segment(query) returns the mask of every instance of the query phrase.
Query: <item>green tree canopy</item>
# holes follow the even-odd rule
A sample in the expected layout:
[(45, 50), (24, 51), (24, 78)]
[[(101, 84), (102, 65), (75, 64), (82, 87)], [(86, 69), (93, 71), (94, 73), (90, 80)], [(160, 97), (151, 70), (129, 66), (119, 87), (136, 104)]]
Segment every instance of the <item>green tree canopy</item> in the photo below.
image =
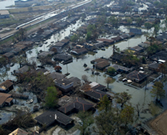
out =
[(47, 92), (45, 98), (45, 106), (49, 108), (55, 108), (53, 107), (57, 106), (58, 93), (56, 89), (56, 87), (52, 86), (50, 87), (48, 87), (46, 91)]
[(123, 110), (122, 109), (120, 116), (121, 114), (121, 120), (122, 118), (124, 125), (125, 123), (125, 127), (128, 123), (132, 123), (134, 118), (134, 108), (132, 106), (126, 105), (125, 106)]
[(88, 135), (89, 134), (87, 129), (92, 123), (93, 125), (94, 120), (92, 114), (87, 112), (79, 112), (78, 115), (79, 119), (80, 117), (81, 123), (78, 127), (81, 132), (80, 135)]
[(155, 96), (157, 100), (165, 96), (165, 90), (163, 89), (164, 87), (163, 83), (159, 82), (155, 82), (152, 90), (151, 89), (151, 94), (152, 92), (154, 98)]
[(121, 117), (120, 119), (120, 115), (119, 111), (117, 114), (114, 110), (111, 110), (107, 112), (103, 112), (99, 114), (99, 115), (95, 117), (97, 127), (96, 132), (100, 134), (101, 135), (115, 135), (115, 133), (118, 133), (119, 135), (120, 126), (122, 122)]
[(113, 67), (109, 67), (107, 70), (107, 73), (110, 75), (114, 75), (116, 71)]
[(111, 109), (111, 106), (112, 104), (107, 95), (104, 96), (100, 99), (99, 106), (98, 106), (100, 111), (105, 110), (106, 112)]
[(125, 107), (124, 106), (124, 104), (125, 104), (131, 99), (131, 95), (126, 92), (121, 92), (123, 93), (118, 93), (117, 96), (117, 103), (120, 103), (121, 104), (121, 108)]

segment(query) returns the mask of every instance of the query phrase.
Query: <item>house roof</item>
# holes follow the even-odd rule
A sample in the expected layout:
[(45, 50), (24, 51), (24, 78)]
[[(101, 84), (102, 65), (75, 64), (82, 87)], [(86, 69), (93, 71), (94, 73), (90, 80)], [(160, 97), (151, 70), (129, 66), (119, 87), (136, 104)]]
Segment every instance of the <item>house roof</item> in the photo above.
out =
[(26, 65), (18, 69), (17, 73), (24, 73), (28, 71), (29, 70), (29, 66)]
[(73, 87), (75, 87), (79, 85), (80, 87), (81, 83), (81, 80), (79, 78), (75, 77), (72, 77), (68, 79), (72, 82), (73, 82)]
[(0, 10), (0, 15), (9, 15), (10, 14), (8, 10)]
[(5, 103), (7, 99), (11, 97), (11, 94), (0, 93), (0, 106), (1, 106)]
[(64, 114), (56, 110), (57, 111), (49, 110), (51, 111), (47, 111), (42, 114), (39, 116), (38, 116), (35, 118), (40, 124), (48, 126), (52, 124), (56, 121), (61, 124), (66, 125), (70, 124), (73, 120), (71, 118)]
[(66, 78), (62, 78), (64, 79), (59, 79), (55, 80), (55, 83), (58, 83), (65, 86), (66, 85), (68, 85), (72, 83), (72, 81)]
[(40, 53), (39, 56), (40, 57), (46, 57), (50, 55), (53, 55), (55, 53), (52, 51), (44, 51)]
[(99, 100), (104, 96), (106, 95), (109, 96), (106, 94), (107, 93), (99, 90), (90, 89), (92, 90), (88, 90), (84, 92), (84, 94), (94, 99)]
[(50, 73), (49, 76), (50, 77), (54, 80), (56, 79), (57, 80), (61, 80), (66, 77), (65, 76), (65, 75), (62, 74), (57, 72), (52, 72), (54, 73)]
[(67, 44), (69, 41), (69, 39), (64, 39), (59, 42), (61, 42)]
[(28, 46), (33, 44), (33, 42), (31, 41), (20, 41), (22, 42), (18, 42), (16, 45), (16, 46), (19, 45), (24, 45)]
[(97, 39), (97, 41), (100, 41), (110, 43), (112, 43), (115, 42), (111, 39)]
[(57, 47), (63, 47), (65, 43), (61, 42), (59, 42), (54, 45)]
[(161, 51), (151, 56), (151, 59), (155, 60), (159, 60), (159, 59), (163, 60), (167, 60), (167, 56), (166, 58), (167, 54), (167, 52), (165, 51)]
[(147, 75), (143, 73), (139, 72), (135, 70), (136, 71), (133, 71), (127, 75), (127, 79), (128, 77), (129, 79), (139, 81), (137, 82), (141, 81), (147, 77)]
[(58, 54), (54, 56), (55, 61), (56, 60), (63, 61), (64, 59), (64, 61), (72, 59), (72, 56), (67, 54)]
[(120, 65), (114, 64), (112, 66), (116, 71), (121, 70), (127, 72), (131, 71), (133, 68), (128, 68)]
[(96, 64), (96, 67), (100, 69), (104, 69), (106, 67), (110, 65), (110, 63), (106, 60), (104, 60)]
[(139, 52), (143, 50), (143, 48), (139, 46), (134, 46), (136, 47), (132, 47), (131, 50), (133, 50), (137, 52)]
[(149, 68), (154, 69), (155, 69), (155, 70), (159, 68), (160, 63), (152, 63), (148, 65)]
[(9, 80), (7, 80), (5, 81), (0, 84), (0, 88), (4, 89), (5, 90), (12, 86), (14, 84)]
[(26, 45), (22, 45), (18, 44), (14, 46), (17, 48), (20, 48), (22, 50), (26, 49), (28, 47)]
[(117, 42), (118, 41), (122, 40), (123, 39), (119, 36), (112, 38), (112, 40)]
[(73, 110), (74, 109), (78, 110), (79, 111), (86, 111), (93, 107), (95, 105), (83, 99), (78, 97), (74, 97), (72, 101), (69, 103), (68, 103), (65, 105), (59, 108), (60, 111), (64, 113), (67, 113)]
[(28, 133), (22, 129), (18, 128), (17, 129), (10, 133), (9, 135), (28, 135)]
[(115, 53), (112, 55), (112, 59), (119, 61), (121, 61), (124, 56), (125, 55), (123, 55), (119, 53)]
[(14, 56), (14, 53), (12, 52), (8, 52), (2, 55), (4, 55), (4, 56), (9, 58)]
[(71, 53), (78, 54), (88, 53), (86, 52), (88, 51), (84, 48), (78, 48), (80, 49), (75, 49), (71, 50)]

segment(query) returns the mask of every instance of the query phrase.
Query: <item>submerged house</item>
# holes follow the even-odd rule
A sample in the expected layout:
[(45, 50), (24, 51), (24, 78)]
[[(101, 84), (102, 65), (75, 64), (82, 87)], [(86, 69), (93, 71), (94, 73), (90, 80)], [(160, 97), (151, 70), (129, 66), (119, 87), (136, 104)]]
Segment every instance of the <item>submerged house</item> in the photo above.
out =
[(118, 72), (128, 73), (134, 69), (132, 68), (127, 68), (127, 67), (115, 64), (113, 64), (112, 67)]
[(63, 64), (72, 62), (73, 59), (71, 55), (65, 54), (58, 54), (56, 55), (52, 58), (56, 61), (61, 61), (59, 62), (63, 61)]
[(104, 43), (106, 45), (110, 45), (114, 43), (115, 42), (111, 39), (97, 39), (98, 43), (99, 41)]
[(60, 125), (64, 127), (67, 127), (73, 124), (73, 119), (72, 119), (66, 115), (56, 110), (49, 110), (51, 111), (47, 111), (40, 115), (35, 118), (35, 119), (39, 124), (44, 125), (47, 127), (52, 126), (50, 125), (56, 124)]
[(156, 62), (149, 64), (148, 67), (149, 69), (155, 72), (158, 72), (159, 71), (160, 63), (154, 63)]
[(0, 92), (8, 93), (9, 91), (13, 89), (13, 82), (9, 81), (11, 80), (7, 80), (3, 82), (0, 84)]
[(12, 104), (13, 100), (12, 96), (11, 98), (12, 95), (11, 94), (1, 93), (0, 94), (0, 107), (9, 106)]
[(106, 86), (100, 84), (95, 82), (93, 82), (89, 84), (91, 87), (91, 89), (95, 90), (106, 91), (107, 91), (107, 90)]
[(130, 28), (130, 33), (134, 33), (136, 35), (142, 35), (142, 33), (141, 29), (134, 28)]
[(167, 52), (165, 51), (162, 51), (158, 52), (150, 57), (153, 61), (157, 61), (158, 62), (160, 60), (166, 61), (167, 59), (166, 55), (167, 57)]
[(63, 97), (59, 100), (59, 105), (61, 105), (61, 106), (58, 110), (66, 114), (70, 114), (74, 112), (75, 113), (79, 112), (80, 111), (85, 111), (83, 112), (91, 110), (94, 108), (94, 104), (89, 102), (82, 98), (78, 97), (71, 97), (65, 96)]
[(61, 79), (59, 79), (55, 80), (55, 84), (57, 88), (58, 87), (61, 91), (65, 93), (70, 92), (73, 88), (73, 86), (74, 82), (69, 79), (65, 78)]
[(85, 99), (86, 97), (87, 99), (92, 101), (96, 103), (100, 101), (100, 99), (104, 97), (105, 95), (111, 100), (113, 99), (104, 91), (106, 91), (104, 86), (100, 85), (95, 82), (91, 82), (93, 83), (88, 84), (90, 83), (87, 83), (82, 86), (80, 90), (84, 95)]
[(104, 70), (106, 67), (110, 66), (110, 64), (108, 60), (103, 58), (97, 58), (99, 59), (92, 60), (91, 63), (95, 65), (95, 69), (96, 68), (100, 70)]
[(83, 48), (78, 48), (80, 49), (74, 49), (70, 51), (72, 54), (79, 55), (86, 54), (88, 52), (87, 49)]
[(109, 99), (111, 99), (109, 95), (107, 93), (97, 89), (93, 89), (85, 91), (82, 93), (86, 96), (84, 97), (96, 103), (97, 102), (99, 102), (101, 98), (102, 98), (106, 95)]
[(145, 78), (146, 80), (147, 75), (145, 73), (138, 71), (134, 70), (136, 71), (133, 71), (127, 75), (127, 78), (131, 80), (139, 83), (140, 82), (144, 80)]

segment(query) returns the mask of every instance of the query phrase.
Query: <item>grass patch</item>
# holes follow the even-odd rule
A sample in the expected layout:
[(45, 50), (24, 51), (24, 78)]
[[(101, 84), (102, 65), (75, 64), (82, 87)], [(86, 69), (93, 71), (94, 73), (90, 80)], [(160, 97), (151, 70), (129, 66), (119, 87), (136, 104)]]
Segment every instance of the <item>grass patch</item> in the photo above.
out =
[(14, 35), (4, 40), (0, 41), (0, 45), (4, 44), (8, 42), (12, 42), (13, 38), (14, 40)]

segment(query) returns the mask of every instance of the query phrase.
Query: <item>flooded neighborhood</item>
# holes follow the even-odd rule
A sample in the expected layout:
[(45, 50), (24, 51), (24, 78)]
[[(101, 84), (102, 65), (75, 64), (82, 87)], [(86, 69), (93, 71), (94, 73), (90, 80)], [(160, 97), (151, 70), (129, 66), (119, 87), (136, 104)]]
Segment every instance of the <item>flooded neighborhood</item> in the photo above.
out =
[(8, 0), (0, 1), (0, 108), (0, 135), (39, 135), (113, 135), (117, 134), (122, 135), (166, 135), (167, 111), (167, 99), (166, 95), (167, 89), (167, 34), (166, 30), (167, 26), (166, 12), (167, 0), (120, 0), (116, 1), (112, 0), (55, 0), (51, 1), (43, 0)]

